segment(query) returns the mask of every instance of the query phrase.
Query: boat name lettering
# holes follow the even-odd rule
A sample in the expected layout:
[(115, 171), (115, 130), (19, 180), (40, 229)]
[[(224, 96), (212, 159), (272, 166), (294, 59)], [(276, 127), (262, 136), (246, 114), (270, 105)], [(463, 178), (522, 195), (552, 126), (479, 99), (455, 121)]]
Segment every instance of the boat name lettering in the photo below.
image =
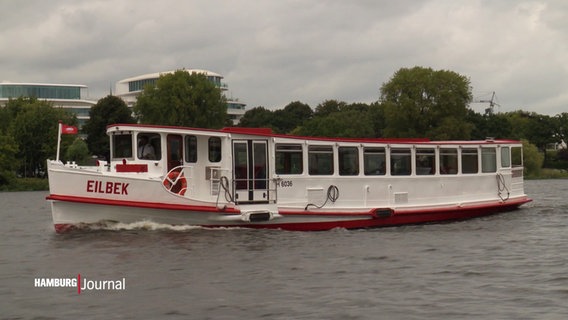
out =
[(111, 182), (109, 181), (105, 182), (97, 180), (87, 180), (86, 191), (90, 193), (116, 194), (123, 195), (128, 195), (128, 189), (129, 183), (115, 182)]
[(280, 180), (282, 181), (277, 181), (277, 185), (280, 187), (292, 187), (293, 185), (292, 181), (290, 180)]

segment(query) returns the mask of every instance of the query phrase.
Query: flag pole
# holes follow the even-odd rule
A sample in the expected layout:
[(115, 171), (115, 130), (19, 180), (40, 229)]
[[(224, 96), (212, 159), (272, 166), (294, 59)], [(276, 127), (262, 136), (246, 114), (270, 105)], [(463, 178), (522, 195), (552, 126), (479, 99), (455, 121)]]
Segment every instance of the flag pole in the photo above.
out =
[(61, 140), (62, 122), (63, 121), (59, 121), (58, 124), (58, 130), (57, 147), (56, 162), (59, 162), (60, 148)]

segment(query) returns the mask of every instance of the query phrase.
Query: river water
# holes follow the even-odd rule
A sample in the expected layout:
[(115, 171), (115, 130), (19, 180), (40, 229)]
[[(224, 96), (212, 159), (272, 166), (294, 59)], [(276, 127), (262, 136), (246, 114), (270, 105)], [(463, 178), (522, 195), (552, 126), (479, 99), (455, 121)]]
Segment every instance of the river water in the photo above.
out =
[[(537, 180), (526, 182), (526, 193), (535, 200), (520, 210), (489, 217), (454, 223), (352, 231), (338, 230), (323, 232), (292, 232), (273, 230), (224, 229), (214, 230), (190, 227), (169, 227), (148, 223), (120, 226), (115, 230), (93, 230), (60, 235), (53, 231), (46, 192), (0, 193), (0, 318), (7, 319), (568, 319), (568, 180)], [(79, 276), (90, 281), (80, 293), (76, 287), (47, 287), (40, 282), (52, 279), (75, 279)]]

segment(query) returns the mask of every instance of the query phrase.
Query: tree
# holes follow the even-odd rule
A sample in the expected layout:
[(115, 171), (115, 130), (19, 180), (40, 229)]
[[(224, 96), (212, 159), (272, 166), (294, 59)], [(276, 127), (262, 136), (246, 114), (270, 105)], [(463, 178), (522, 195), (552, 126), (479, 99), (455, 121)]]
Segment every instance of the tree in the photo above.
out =
[(555, 116), (557, 125), (556, 132), (557, 138), (561, 141), (568, 142), (568, 114), (566, 111)]
[(185, 126), (205, 128), (221, 128), (226, 124), (227, 116), (226, 101), (219, 88), (203, 74), (195, 73), (190, 74), (184, 70), (178, 70), (173, 73), (161, 75), (154, 86), (147, 85), (138, 98), (134, 108), (135, 113), (141, 123), (150, 124)]
[(74, 142), (68, 147), (66, 154), (66, 159), (69, 161), (74, 161), (79, 164), (83, 165), (87, 164), (87, 160), (89, 159), (89, 150), (86, 142), (80, 138), (76, 138)]
[(17, 160), (16, 155), (18, 151), (18, 145), (11, 136), (5, 135), (0, 134), (0, 188), (5, 185), (7, 185), (16, 177), (15, 172), (19, 165), (19, 161)]
[(432, 68), (415, 67), (410, 69), (406, 68), (399, 69), (390, 80), (382, 85), (380, 89), (380, 101), (384, 104), (386, 121), (385, 135), (392, 137), (427, 137), (434, 140), (459, 139), (469, 139), (472, 127), (466, 120), (467, 108), (472, 97), (469, 79), (452, 71), (440, 70), (435, 72)]
[(539, 177), (541, 170), (544, 160), (543, 154), (539, 152), (538, 148), (525, 139), (522, 140), (523, 149), (523, 153), (524, 175), (527, 177)]
[[(19, 147), (17, 158), (21, 160), (20, 175), (27, 177), (43, 177), (46, 172), (46, 160), (51, 157), (55, 158), (57, 143), (58, 120), (69, 125), (77, 125), (77, 121), (74, 115), (60, 108), (54, 108), (50, 103), (32, 98), (18, 98), (20, 99), (7, 101), (9, 106), (13, 101), (18, 105), (24, 106), (18, 112), (11, 124), (10, 133)], [(73, 141), (73, 136), (67, 135), (62, 135), (62, 148), (63, 155), (67, 147)]]
[(471, 135), (471, 139), (482, 140), (490, 137), (497, 138), (512, 138), (512, 128), (507, 114), (499, 113), (484, 114), (483, 115), (472, 110), (468, 110), (467, 121), (473, 125), (473, 129)]
[(273, 111), (273, 118), (272, 122), (275, 128), (277, 133), (289, 133), (297, 127), (302, 125), (305, 121), (309, 121), (313, 117), (313, 112), (309, 105), (297, 101), (289, 103), (284, 109)]
[(519, 110), (508, 114), (512, 129), (513, 138), (518, 139), (526, 139), (536, 146), (544, 155), (544, 163), (547, 163), (546, 152), (546, 148), (548, 144), (562, 141), (562, 136), (560, 133), (560, 119), (551, 117), (550, 116), (538, 114), (534, 112), (528, 112)]
[(240, 120), (238, 125), (241, 127), (257, 128), (262, 127), (273, 127), (273, 119), (274, 117), (273, 112), (261, 106), (247, 110), (243, 116)]
[(99, 100), (91, 109), (89, 113), (89, 118), (81, 130), (87, 135), (86, 143), (91, 153), (95, 155), (102, 155), (108, 160), (110, 156), (109, 145), (109, 139), (106, 133), (106, 129), (109, 124), (124, 123), (135, 123), (135, 119), (131, 116), (131, 111), (127, 106), (125, 102), (120, 98), (109, 94), (108, 96)]
[(374, 131), (373, 137), (385, 137), (384, 132), (386, 125), (385, 116), (384, 105), (378, 102), (370, 103), (367, 113), (367, 115), (373, 127), (373, 133)]
[(325, 101), (321, 103), (316, 107), (315, 111), (314, 116), (318, 117), (319, 116), (326, 116), (332, 113), (334, 113), (340, 111), (346, 104), (345, 102), (334, 100), (325, 100)]
[(325, 112), (321, 112), (310, 120), (306, 122), (301, 126), (296, 128), (293, 133), (298, 135), (313, 136), (336, 137), (354, 138), (375, 137), (375, 127), (373, 123), (373, 119), (370, 115), (369, 106), (362, 104), (357, 104), (349, 105), (344, 102), (332, 101), (328, 100), (319, 106), (333, 106), (329, 109), (336, 109), (336, 111)]
[(373, 125), (368, 117), (362, 117), (362, 113), (352, 110), (348, 110), (346, 111), (332, 113), (324, 117), (318, 117), (309, 122), (298, 131), (299, 135), (315, 136), (353, 138), (357, 138), (374, 137), (374, 132)]

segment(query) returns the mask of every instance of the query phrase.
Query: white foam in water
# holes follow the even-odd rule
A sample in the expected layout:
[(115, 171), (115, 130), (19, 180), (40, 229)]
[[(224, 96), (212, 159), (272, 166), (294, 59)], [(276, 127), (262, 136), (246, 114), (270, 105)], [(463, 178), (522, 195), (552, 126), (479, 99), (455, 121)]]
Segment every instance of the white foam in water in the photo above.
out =
[(113, 231), (132, 230), (143, 230), (156, 231), (163, 230), (180, 231), (199, 230), (197, 229), (214, 230), (242, 229), (238, 227), (233, 227), (229, 228), (225, 227), (217, 228), (210, 228), (198, 226), (190, 225), (174, 225), (168, 224), (158, 223), (148, 220), (143, 220), (131, 223), (127, 223), (115, 222), (107, 221), (95, 224), (91, 224), (80, 226), (87, 229), (94, 230), (109, 230)]

